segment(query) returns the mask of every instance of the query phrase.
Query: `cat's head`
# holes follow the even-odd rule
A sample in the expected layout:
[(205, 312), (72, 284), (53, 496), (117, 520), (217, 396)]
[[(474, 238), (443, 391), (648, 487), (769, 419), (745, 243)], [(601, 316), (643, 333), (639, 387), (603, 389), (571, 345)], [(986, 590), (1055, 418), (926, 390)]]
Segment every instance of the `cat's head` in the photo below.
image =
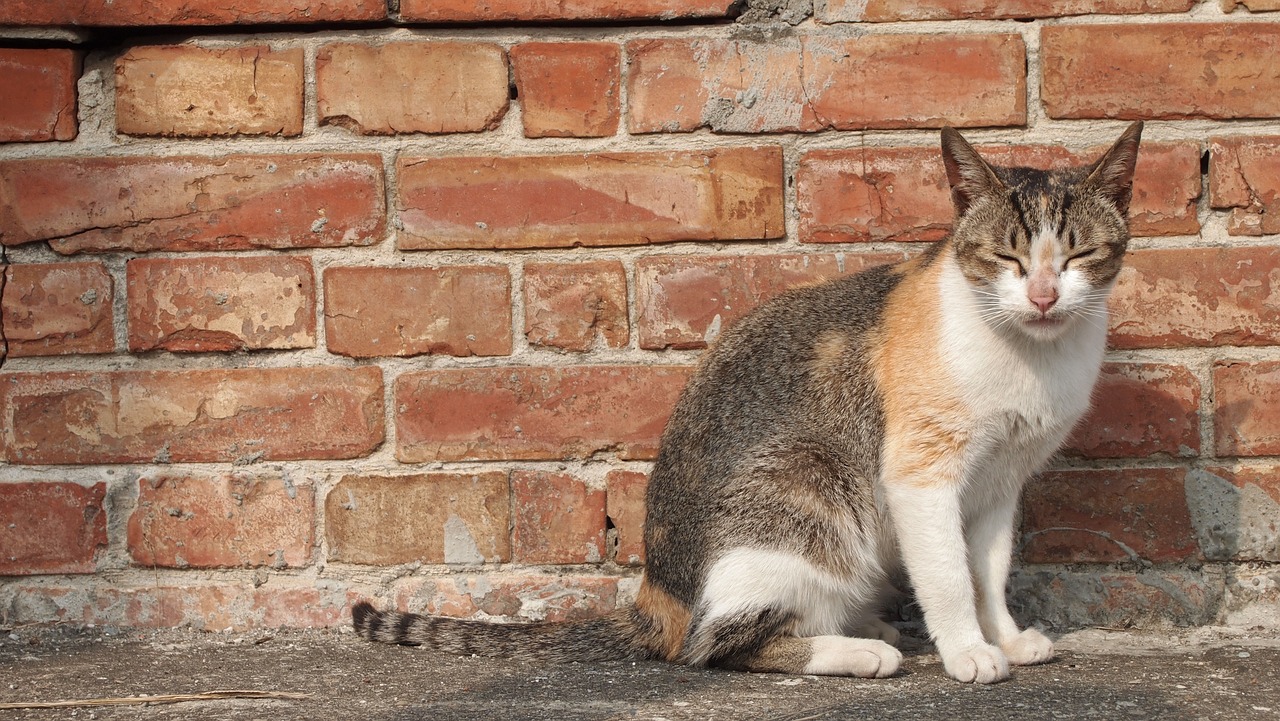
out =
[(960, 268), (979, 299), (985, 321), (1042, 340), (1055, 339), (1078, 322), (1105, 323), (1107, 297), (1120, 270), (1129, 237), (1127, 219), (1142, 123), (1134, 122), (1099, 160), (1088, 166), (1050, 171), (990, 166), (954, 128), (942, 129), (942, 151), (956, 213), (952, 242)]

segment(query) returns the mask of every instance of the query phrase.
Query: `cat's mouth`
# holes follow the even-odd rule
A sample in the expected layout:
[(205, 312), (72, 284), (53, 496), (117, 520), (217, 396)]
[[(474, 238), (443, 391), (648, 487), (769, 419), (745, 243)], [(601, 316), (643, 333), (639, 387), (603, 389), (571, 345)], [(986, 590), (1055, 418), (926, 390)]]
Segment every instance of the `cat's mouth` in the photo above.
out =
[(1023, 321), (1028, 327), (1036, 329), (1054, 329), (1059, 327), (1065, 323), (1066, 319), (1062, 317), (1042, 316)]

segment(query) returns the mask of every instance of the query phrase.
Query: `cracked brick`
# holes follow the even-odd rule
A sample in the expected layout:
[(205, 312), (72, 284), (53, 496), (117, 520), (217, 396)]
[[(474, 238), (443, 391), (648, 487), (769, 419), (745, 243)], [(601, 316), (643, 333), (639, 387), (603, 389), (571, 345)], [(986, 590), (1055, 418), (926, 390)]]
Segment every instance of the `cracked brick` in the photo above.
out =
[(1209, 144), (1210, 157), (1210, 205), (1219, 209), (1230, 209), (1228, 231), (1230, 235), (1253, 236), (1280, 233), (1280, 136), (1250, 137), (1212, 138)]
[(418, 22), (463, 22), (526, 21), (625, 20), (699, 18), (725, 17), (735, 4), (735, 0), (489, 0), (483, 3), (472, 0), (400, 0), (400, 15), (403, 20)]
[(0, 25), (35, 26), (170, 26), (246, 25), (279, 23), (307, 24), (354, 21), (373, 21), (385, 19), (387, 14), (386, 0), (243, 0), (233, 3), (222, 0), (184, 0), (180, 2), (157, 2), (153, 0), (113, 0), (109, 2), (50, 2), (46, 0), (7, 0), (0, 4)]
[(1195, 0), (938, 0), (926, 3), (914, 2), (910, 0), (826, 0), (817, 18), (823, 23), (854, 22), (880, 22), (967, 19), (1023, 19), (1086, 15), (1109, 15), (1186, 12), (1195, 4)]
[(17, 264), (6, 267), (3, 297), (2, 323), (10, 357), (74, 354), (109, 353), (114, 350), (113, 301), (115, 284), (105, 266), (99, 263), (55, 263), (51, 264)]
[(74, 50), (52, 49), (0, 49), (0, 97), (5, 99), (0, 105), (0, 142), (70, 141), (77, 137), (77, 83), (81, 65), (80, 54)]
[(619, 261), (597, 261), (581, 263), (527, 263), (524, 268), (525, 335), (531, 345), (581, 352), (589, 351), (598, 344), (610, 348), (624, 348), (629, 340), (626, 273)]

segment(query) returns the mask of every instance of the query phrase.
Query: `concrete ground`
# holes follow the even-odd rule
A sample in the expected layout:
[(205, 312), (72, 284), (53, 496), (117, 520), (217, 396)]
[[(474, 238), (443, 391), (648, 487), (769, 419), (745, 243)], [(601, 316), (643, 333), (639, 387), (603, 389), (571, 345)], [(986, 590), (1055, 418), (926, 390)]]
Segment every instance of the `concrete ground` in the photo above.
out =
[(0, 703), (191, 693), (222, 689), (307, 693), (308, 698), (292, 700), (231, 699), (152, 705), (0, 711), (0, 719), (477, 719), (502, 721), (604, 719), (762, 719), (794, 721), (849, 719), (1150, 719), (1185, 720), (1280, 719), (1280, 635), (1206, 629), (1176, 632), (1081, 631), (1059, 638), (1059, 659), (1045, 666), (1017, 669), (1011, 681), (987, 687), (958, 684), (946, 678), (931, 647), (905, 637), (906, 664), (898, 676), (880, 681), (706, 671), (656, 663), (542, 665), (518, 661), (441, 656), (422, 649), (371, 644), (339, 631), (283, 631), (215, 634), (180, 631), (116, 632), (19, 629), (0, 635)]

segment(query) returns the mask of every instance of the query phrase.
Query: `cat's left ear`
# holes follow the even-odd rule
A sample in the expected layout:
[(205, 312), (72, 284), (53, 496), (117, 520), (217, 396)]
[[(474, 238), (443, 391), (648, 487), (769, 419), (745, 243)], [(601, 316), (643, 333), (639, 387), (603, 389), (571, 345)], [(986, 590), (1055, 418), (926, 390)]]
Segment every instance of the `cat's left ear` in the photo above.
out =
[(1143, 121), (1136, 121), (1128, 127), (1106, 154), (1099, 160), (1082, 185), (1112, 201), (1123, 216), (1127, 216), (1132, 193), (1132, 185), (1143, 125)]
[(943, 159), (957, 216), (962, 216), (979, 198), (996, 194), (1005, 190), (1005, 186), (992, 169), (978, 154), (974, 148), (952, 127), (947, 126), (941, 129), (941, 144)]

